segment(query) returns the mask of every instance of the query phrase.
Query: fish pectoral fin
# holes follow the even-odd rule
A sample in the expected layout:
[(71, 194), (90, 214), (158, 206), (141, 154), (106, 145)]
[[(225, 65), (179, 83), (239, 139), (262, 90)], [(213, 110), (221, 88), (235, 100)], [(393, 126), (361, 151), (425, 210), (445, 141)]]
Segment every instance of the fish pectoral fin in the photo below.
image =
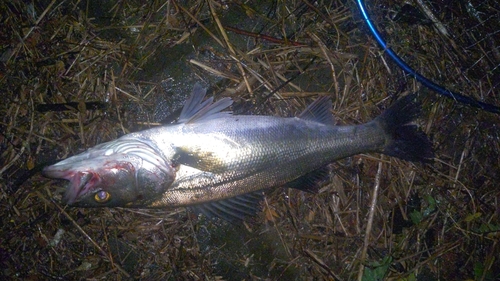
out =
[(188, 151), (183, 149), (179, 149), (178, 153), (178, 157), (176, 160), (177, 163), (197, 169), (203, 171), (218, 174), (227, 171), (227, 167), (222, 160), (211, 152), (207, 152), (197, 151), (198, 152)]
[(218, 174), (220, 173), (226, 172), (231, 168), (227, 166), (229, 162), (235, 161), (234, 156), (235, 152), (243, 148), (241, 144), (228, 137), (214, 135), (208, 138), (206, 143), (189, 144), (177, 147), (176, 148), (177, 157), (176, 161), (181, 164), (204, 171)]
[(317, 169), (302, 176), (292, 181), (285, 184), (284, 187), (292, 188), (311, 193), (317, 193), (319, 188), (319, 183), (325, 179), (329, 175), (329, 170), (328, 166), (324, 166), (324, 167)]
[(188, 207), (188, 208), (196, 213), (200, 213), (212, 219), (215, 218), (219, 218), (229, 222), (234, 223), (245, 221), (254, 216), (260, 209), (260, 202), (263, 198), (263, 194), (262, 191), (257, 191), (222, 200), (205, 203)]

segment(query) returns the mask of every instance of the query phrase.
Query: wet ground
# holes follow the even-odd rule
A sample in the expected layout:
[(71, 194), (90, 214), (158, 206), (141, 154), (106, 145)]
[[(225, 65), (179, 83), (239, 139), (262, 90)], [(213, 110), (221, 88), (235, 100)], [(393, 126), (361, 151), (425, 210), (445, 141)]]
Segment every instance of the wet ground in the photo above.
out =
[[(353, 1), (262, 1), (258, 4), (233, 1), (151, 1), (144, 5), (138, 1), (79, 1), (30, 3), (15, 1), (0, 4), (4, 28), (0, 33), (0, 84), (5, 101), (1, 106), (1, 152), (0, 275), (8, 279), (39, 280), (353, 280), (364, 274), (364, 280), (406, 278), (410, 280), (499, 279), (499, 183), (500, 116), (456, 103), (427, 90), (399, 70), (372, 40)], [(330, 95), (334, 104), (333, 113), (339, 124), (359, 124), (372, 119), (401, 95), (420, 90), (424, 111), (418, 123), (433, 140), (437, 156), (432, 164), (415, 164), (376, 154), (360, 155), (333, 163), (330, 176), (316, 195), (280, 188), (269, 192), (254, 223), (235, 225), (207, 219), (180, 208), (161, 210), (67, 208), (59, 203), (66, 183), (43, 178), (38, 171), (47, 164), (124, 134), (172, 121), (195, 82), (202, 83), (216, 99), (227, 96), (234, 98), (234, 113), (294, 116), (319, 95)], [(419, 1), (406, 5), (393, 1), (367, 2), (369, 12), (392, 48), (409, 64), (434, 81), (462, 94), (499, 106), (500, 71), (498, 3), (491, 1), (430, 1), (427, 7), (449, 34), (437, 29)], [(370, 212), (374, 215), (372, 230), (367, 230)], [(371, 210), (374, 189), (378, 186), (377, 200)], [(38, 111), (40, 105), (51, 105)]]

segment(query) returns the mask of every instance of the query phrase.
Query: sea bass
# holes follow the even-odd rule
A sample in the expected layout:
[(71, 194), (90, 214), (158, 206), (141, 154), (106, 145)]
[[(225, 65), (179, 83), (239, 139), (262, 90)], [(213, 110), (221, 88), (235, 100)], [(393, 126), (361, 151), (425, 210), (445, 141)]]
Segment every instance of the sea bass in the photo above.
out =
[(377, 152), (411, 161), (429, 162), (433, 156), (430, 140), (412, 122), (420, 113), (420, 107), (415, 95), (409, 95), (402, 98), (375, 119), (365, 124), (349, 126), (335, 126), (331, 112), (332, 104), (328, 97), (321, 97), (308, 106), (298, 117), (288, 118), (268, 116), (234, 115), (229, 111), (222, 111), (232, 104), (230, 97), (213, 102), (213, 98), (205, 99), (206, 91), (197, 83), (191, 96), (186, 102), (176, 123), (129, 134), (115, 140), (95, 146), (80, 154), (66, 159), (44, 169), (43, 174), (48, 177), (71, 181), (63, 197), (63, 203), (77, 207), (111, 207), (154, 208), (190, 206), (209, 216), (216, 216), (231, 220), (244, 218), (255, 213), (258, 208), (262, 190), (282, 186), (310, 190), (325, 171), (324, 167), (334, 161), (360, 153)]

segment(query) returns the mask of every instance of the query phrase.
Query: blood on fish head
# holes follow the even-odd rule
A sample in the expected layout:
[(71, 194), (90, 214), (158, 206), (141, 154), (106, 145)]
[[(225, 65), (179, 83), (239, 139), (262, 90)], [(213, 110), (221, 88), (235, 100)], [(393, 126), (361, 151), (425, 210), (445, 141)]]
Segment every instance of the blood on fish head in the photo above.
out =
[(175, 178), (175, 168), (164, 161), (157, 155), (151, 155), (147, 149), (143, 150), (139, 145), (136, 150), (122, 152), (118, 149), (110, 149), (109, 145), (105, 147), (96, 147), (86, 152), (69, 158), (45, 168), (42, 173), (48, 177), (68, 180), (70, 184), (67, 188), (62, 200), (65, 204), (76, 207), (132, 207), (136, 205), (140, 205), (159, 198), (170, 186)]

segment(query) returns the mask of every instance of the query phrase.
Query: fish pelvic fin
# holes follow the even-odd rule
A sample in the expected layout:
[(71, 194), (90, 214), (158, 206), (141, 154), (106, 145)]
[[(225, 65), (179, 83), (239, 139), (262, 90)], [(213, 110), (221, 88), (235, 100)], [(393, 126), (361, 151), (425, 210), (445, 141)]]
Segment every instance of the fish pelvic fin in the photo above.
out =
[(206, 90), (197, 82), (194, 86), (193, 91), (191, 95), (186, 101), (179, 117), (177, 123), (192, 123), (203, 120), (208, 120), (228, 115), (233, 113), (230, 111), (221, 112), (232, 104), (232, 99), (227, 97), (219, 100), (213, 104), (213, 98), (209, 98), (204, 101), (203, 100), (206, 94)]
[(434, 155), (431, 141), (428, 138), (416, 125), (411, 122), (421, 115), (421, 105), (417, 100), (417, 94), (410, 94), (400, 99), (374, 120), (380, 124), (388, 136), (388, 140), (382, 152), (387, 155), (410, 161), (423, 162), (432, 162)]

